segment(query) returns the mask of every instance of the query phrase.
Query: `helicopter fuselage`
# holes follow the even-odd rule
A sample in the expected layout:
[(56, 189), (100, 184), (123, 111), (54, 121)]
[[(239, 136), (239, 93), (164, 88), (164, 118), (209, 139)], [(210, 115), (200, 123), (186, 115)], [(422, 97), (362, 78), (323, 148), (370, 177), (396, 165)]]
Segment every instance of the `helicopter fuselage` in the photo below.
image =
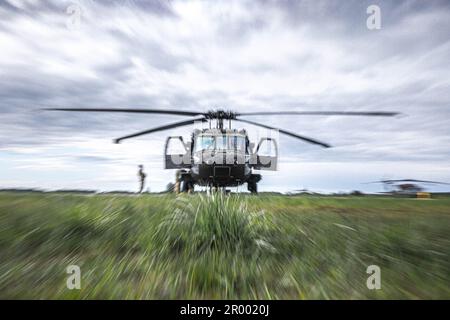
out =
[[(254, 152), (254, 144), (249, 141), (246, 130), (214, 129), (194, 130), (191, 141), (184, 143), (182, 137), (168, 137), (165, 150), (166, 165), (166, 169), (182, 169), (179, 175), (180, 182), (186, 184), (187, 188), (193, 188), (194, 185), (220, 187), (233, 187), (248, 183), (249, 191), (256, 192), (256, 183), (261, 180), (261, 175), (253, 173), (253, 169), (260, 170), (276, 170), (277, 153), (271, 157), (263, 157), (258, 155), (259, 146), (268, 139), (274, 146), (275, 152), (277, 152), (276, 141), (269, 138), (262, 139)], [(169, 146), (173, 140), (178, 140), (184, 147), (184, 153), (170, 153)]]

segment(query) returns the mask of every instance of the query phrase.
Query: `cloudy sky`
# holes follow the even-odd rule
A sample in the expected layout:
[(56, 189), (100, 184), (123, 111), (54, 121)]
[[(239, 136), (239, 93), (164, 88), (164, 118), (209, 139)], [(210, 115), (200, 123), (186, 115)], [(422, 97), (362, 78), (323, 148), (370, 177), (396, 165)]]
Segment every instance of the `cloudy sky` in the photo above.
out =
[[(127, 107), (206, 111), (215, 107), (239, 111), (280, 110), (399, 111), (403, 116), (390, 118), (286, 116), (270, 117), (252, 117), (248, 119), (287, 129), (331, 144), (333, 148), (325, 149), (283, 136), (279, 140), (281, 157), (278, 172), (265, 173), (259, 189), (285, 191), (306, 188), (319, 191), (382, 190), (381, 186), (362, 183), (383, 178), (411, 178), (450, 182), (450, 4), (446, 1), (300, 1), (229, 1), (53, 0), (1, 0), (0, 5), (0, 188), (29, 187), (52, 189), (81, 188), (104, 190), (137, 190), (136, 165), (145, 164), (151, 191), (161, 191), (174, 177), (174, 171), (163, 169), (162, 155), (166, 135), (190, 135), (190, 127), (142, 137), (116, 145), (111, 142), (113, 138), (163, 124), (183, 120), (179, 116), (41, 112), (41, 107)], [(367, 7), (373, 4), (379, 6), (381, 13), (381, 29), (367, 29)], [(251, 138), (262, 134), (249, 125)]]

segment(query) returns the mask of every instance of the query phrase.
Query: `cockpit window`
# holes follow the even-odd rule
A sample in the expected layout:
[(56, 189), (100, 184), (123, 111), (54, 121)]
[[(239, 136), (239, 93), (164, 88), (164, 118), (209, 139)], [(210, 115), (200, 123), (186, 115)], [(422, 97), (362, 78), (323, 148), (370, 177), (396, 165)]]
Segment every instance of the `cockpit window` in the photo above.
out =
[(213, 136), (199, 136), (196, 138), (194, 150), (195, 152), (205, 150), (213, 150), (214, 148), (215, 140)]
[(205, 150), (233, 150), (241, 152), (245, 152), (245, 137), (241, 136), (233, 135), (222, 135), (210, 136), (204, 135), (206, 136), (197, 136), (194, 147), (194, 152)]

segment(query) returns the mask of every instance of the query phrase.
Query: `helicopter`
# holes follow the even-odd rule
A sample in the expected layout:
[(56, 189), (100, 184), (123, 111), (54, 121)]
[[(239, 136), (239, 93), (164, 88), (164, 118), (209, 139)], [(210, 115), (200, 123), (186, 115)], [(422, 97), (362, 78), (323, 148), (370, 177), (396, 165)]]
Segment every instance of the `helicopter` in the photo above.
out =
[(408, 179), (386, 179), (388, 180), (383, 180), (368, 182), (369, 183), (382, 183), (386, 194), (387, 193), (389, 194), (408, 195), (415, 195), (418, 193), (422, 192), (426, 189), (419, 184), (449, 185), (449, 183), (433, 181), (426, 180)]
[[(200, 123), (209, 123), (209, 127), (193, 130), (190, 141), (184, 141), (182, 136), (170, 136), (166, 138), (164, 154), (165, 169), (178, 169), (177, 178), (180, 192), (192, 192), (195, 185), (217, 188), (235, 187), (247, 183), (247, 189), (252, 193), (258, 193), (257, 183), (262, 179), (262, 175), (254, 172), (254, 170), (264, 170), (277, 171), (278, 147), (276, 140), (272, 137), (262, 137), (256, 145), (250, 141), (246, 130), (232, 128), (232, 120), (264, 128), (325, 148), (331, 148), (329, 144), (289, 131), (241, 118), (251, 116), (273, 116), (284, 115), (307, 116), (319, 115), (324, 116), (379, 116), (388, 117), (398, 115), (398, 112), (367, 112), (345, 111), (272, 111), (250, 112), (236, 112), (217, 109), (204, 112), (152, 109), (90, 108), (46, 108), (42, 110), (55, 111), (82, 112), (100, 112), (174, 115), (191, 117), (190, 119), (153, 128), (114, 139), (114, 143), (119, 143), (128, 139), (157, 132)], [(177, 153), (169, 153), (169, 146), (176, 142), (182, 145), (182, 149)], [(275, 151), (268, 154), (260, 152), (264, 145), (270, 150)]]

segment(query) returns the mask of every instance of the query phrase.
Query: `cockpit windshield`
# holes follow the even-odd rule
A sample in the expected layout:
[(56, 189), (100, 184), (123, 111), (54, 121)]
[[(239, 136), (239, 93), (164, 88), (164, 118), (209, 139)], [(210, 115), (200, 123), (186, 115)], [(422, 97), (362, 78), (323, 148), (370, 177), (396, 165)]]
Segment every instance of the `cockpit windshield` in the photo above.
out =
[(196, 138), (194, 146), (194, 152), (206, 150), (232, 150), (240, 152), (245, 152), (245, 137), (238, 135), (201, 135)]

